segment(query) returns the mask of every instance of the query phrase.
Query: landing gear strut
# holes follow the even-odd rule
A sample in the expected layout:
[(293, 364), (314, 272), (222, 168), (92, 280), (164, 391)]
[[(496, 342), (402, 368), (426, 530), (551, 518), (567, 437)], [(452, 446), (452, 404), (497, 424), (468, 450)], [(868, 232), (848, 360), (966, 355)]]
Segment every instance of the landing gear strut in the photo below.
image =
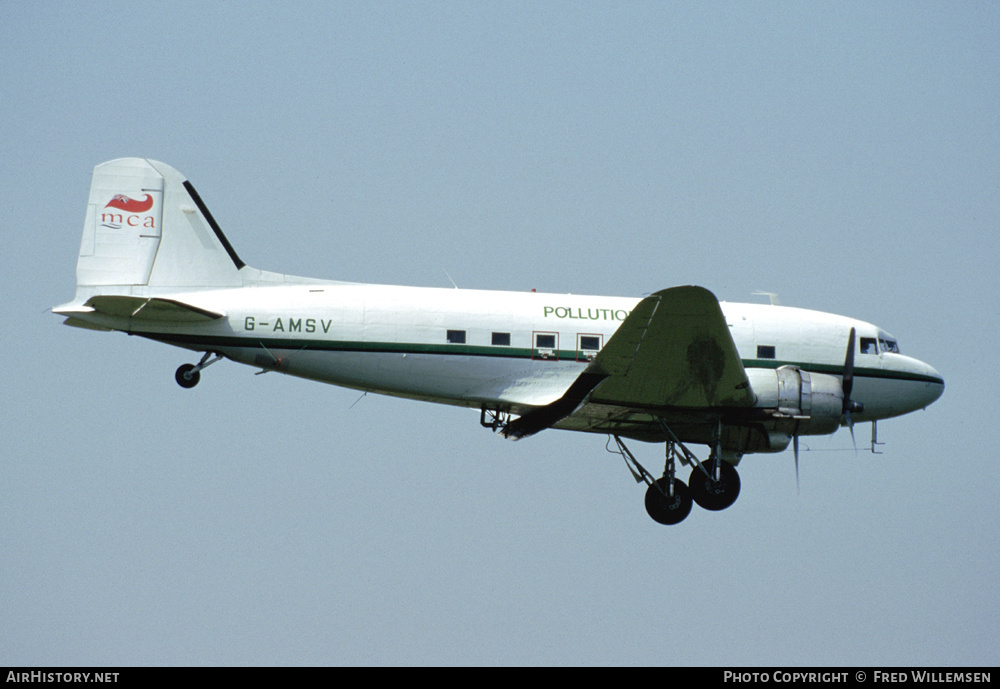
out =
[(668, 441), (666, 448), (666, 460), (663, 478), (656, 479), (638, 462), (619, 436), (613, 435), (620, 454), (637, 482), (645, 482), (647, 486), (644, 503), (648, 514), (655, 521), (662, 524), (669, 525), (678, 523), (689, 515), (692, 505), (692, 499), (687, 487), (683, 482), (675, 477), (675, 457), (678, 453), (677, 446), (673, 441)]
[(721, 446), (722, 424), (720, 419), (713, 435), (713, 444), (709, 459), (695, 468), (692, 472), (689, 481), (693, 500), (702, 508), (712, 511), (722, 510), (732, 505), (738, 497), (741, 485), (737, 471), (731, 464), (721, 460), (722, 450)]
[(484, 403), (481, 407), (481, 412), (480, 423), (483, 427), (491, 429), (494, 433), (505, 428), (510, 421), (510, 413), (506, 411), (496, 408), (488, 408)]
[(179, 367), (175, 374), (175, 380), (181, 387), (189, 389), (197, 385), (200, 380), (200, 371), (206, 367), (222, 359), (222, 355), (216, 353), (212, 359), (213, 352), (206, 352), (198, 364), (185, 364)]
[(670, 525), (678, 523), (687, 517), (692, 507), (692, 497), (686, 485), (674, 477), (673, 458), (668, 455), (667, 466), (663, 477), (651, 483), (647, 488), (644, 501), (646, 511), (653, 520), (665, 525)]
[[(652, 476), (636, 459), (617, 435), (612, 436), (618, 446), (618, 450), (636, 481), (646, 483), (645, 506), (650, 517), (659, 523), (668, 525), (678, 523), (687, 517), (694, 502), (705, 509), (715, 511), (725, 509), (734, 503), (740, 493), (740, 480), (736, 469), (729, 463), (721, 460), (721, 422), (718, 426), (709, 460), (701, 462), (676, 437), (666, 424), (660, 422), (668, 438), (666, 444), (666, 460), (663, 477), (654, 480)], [(677, 458), (686, 464), (694, 465), (690, 478), (690, 488), (675, 476), (675, 466)]]

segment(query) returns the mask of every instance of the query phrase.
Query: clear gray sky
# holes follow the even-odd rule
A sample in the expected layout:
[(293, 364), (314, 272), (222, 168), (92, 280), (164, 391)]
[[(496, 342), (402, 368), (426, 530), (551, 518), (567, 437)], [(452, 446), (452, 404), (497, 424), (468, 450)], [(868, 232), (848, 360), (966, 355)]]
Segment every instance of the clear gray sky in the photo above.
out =
[[(0, 664), (789, 664), (995, 664), (1000, 652), (997, 424), (998, 238), (1000, 211), (1000, 6), (995, 2), (748, 3), (595, 2), (199, 3), (28, 2), (0, 2), (0, 255), (3, 412), (0, 416)], [(121, 155), (160, 159), (189, 176), (245, 262), (262, 269), (365, 282), (450, 286), (445, 271), (462, 287), (638, 296), (676, 284), (702, 284), (727, 301), (752, 301), (755, 289), (779, 293), (782, 303), (861, 317), (897, 335), (904, 352), (935, 365), (948, 382), (944, 397), (927, 410), (880, 425), (884, 454), (853, 453), (848, 432), (808, 444), (797, 494), (791, 453), (748, 456), (740, 465), (744, 493), (729, 511), (697, 510), (678, 528), (659, 527), (643, 511), (643, 493), (601, 437), (550, 431), (514, 444), (481, 429), (474, 411), (380, 398), (223, 363), (208, 369), (196, 390), (179, 389), (172, 373), (193, 354), (139, 339), (66, 328), (47, 309), (70, 299), (92, 168)], [(632, 446), (652, 470), (662, 466), (660, 445)]]

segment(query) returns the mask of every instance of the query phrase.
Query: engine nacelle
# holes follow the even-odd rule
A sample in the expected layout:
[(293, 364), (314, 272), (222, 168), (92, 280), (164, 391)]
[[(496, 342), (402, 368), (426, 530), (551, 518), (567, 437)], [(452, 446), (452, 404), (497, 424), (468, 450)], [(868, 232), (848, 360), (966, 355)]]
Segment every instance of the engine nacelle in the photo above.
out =
[(773, 410), (774, 431), (790, 435), (824, 435), (834, 432), (840, 425), (843, 413), (843, 390), (840, 378), (828, 374), (812, 373), (790, 366), (783, 366), (775, 369), (748, 368), (746, 372), (757, 399), (755, 407)]
[(763, 428), (758, 425), (746, 426), (732, 425), (723, 427), (720, 440), (724, 458), (729, 457), (728, 461), (735, 463), (739, 457), (746, 453), (769, 453), (780, 452), (786, 449), (791, 442), (792, 436), (789, 432), (775, 429), (771, 427)]

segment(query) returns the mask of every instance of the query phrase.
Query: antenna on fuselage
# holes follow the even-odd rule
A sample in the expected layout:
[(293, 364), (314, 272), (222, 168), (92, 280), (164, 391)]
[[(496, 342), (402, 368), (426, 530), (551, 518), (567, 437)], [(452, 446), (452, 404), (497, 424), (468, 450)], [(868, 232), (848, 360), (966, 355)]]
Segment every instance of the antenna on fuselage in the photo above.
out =
[(444, 269), (442, 267), (442, 269), (446, 276), (452, 284), (455, 289), (459, 289), (458, 285), (455, 282), (451, 277), (449, 273)]

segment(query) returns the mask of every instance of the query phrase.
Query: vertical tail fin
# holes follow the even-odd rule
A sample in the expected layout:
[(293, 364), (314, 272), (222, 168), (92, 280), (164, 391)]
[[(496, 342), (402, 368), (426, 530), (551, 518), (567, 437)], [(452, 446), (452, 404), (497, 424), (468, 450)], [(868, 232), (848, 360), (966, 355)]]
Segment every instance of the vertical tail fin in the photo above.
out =
[(122, 158), (95, 166), (77, 268), (77, 285), (85, 291), (108, 293), (108, 287), (203, 288), (238, 286), (243, 283), (239, 272), (244, 266), (192, 186), (178, 171), (163, 163), (140, 158)]

